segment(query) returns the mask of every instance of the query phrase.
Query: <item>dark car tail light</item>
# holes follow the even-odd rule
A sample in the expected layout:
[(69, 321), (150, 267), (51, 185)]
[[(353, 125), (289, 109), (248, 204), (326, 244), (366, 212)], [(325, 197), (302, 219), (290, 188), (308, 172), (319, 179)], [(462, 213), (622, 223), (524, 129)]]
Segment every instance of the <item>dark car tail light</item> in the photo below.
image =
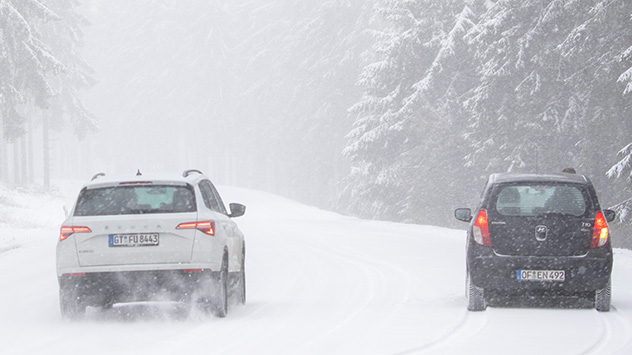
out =
[(487, 247), (491, 247), (491, 241), (489, 231), (488, 223), (487, 214), (485, 209), (481, 209), (478, 214), (474, 222), (473, 229), (473, 236), (476, 243)]
[(595, 217), (593, 233), (590, 248), (598, 248), (604, 246), (608, 240), (608, 236), (609, 232), (607, 222), (602, 213), (603, 212), (597, 212)]
[(177, 226), (176, 229), (197, 229), (208, 235), (214, 236), (215, 232), (215, 225), (213, 221), (204, 221), (202, 222), (194, 222), (182, 223)]
[(89, 227), (81, 226), (62, 226), (60, 230), (60, 235), (59, 240), (62, 241), (66, 239), (71, 235), (75, 233), (84, 233), (91, 232), (91, 230)]

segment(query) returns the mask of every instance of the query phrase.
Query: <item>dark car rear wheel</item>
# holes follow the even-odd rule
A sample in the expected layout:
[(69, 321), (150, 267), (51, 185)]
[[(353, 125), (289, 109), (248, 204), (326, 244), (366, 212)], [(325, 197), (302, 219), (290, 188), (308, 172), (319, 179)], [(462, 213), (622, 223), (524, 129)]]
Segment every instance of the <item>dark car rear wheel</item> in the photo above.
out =
[(611, 300), (611, 283), (610, 278), (605, 288), (595, 291), (595, 309), (600, 312), (607, 312), (610, 310)]
[(479, 288), (472, 284), (470, 276), (468, 271), (466, 283), (467, 298), (468, 302), (468, 307), (467, 307), (469, 311), (484, 311), (487, 306), (484, 296), (484, 289)]

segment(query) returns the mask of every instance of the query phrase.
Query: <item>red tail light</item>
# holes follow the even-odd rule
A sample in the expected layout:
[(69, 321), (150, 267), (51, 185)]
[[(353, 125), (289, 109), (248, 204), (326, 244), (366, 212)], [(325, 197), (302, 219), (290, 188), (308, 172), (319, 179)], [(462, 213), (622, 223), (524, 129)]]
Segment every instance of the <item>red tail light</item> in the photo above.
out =
[(60, 235), (59, 240), (62, 241), (66, 239), (71, 235), (75, 233), (82, 233), (91, 232), (91, 230), (89, 227), (81, 226), (62, 226), (60, 231)]
[(597, 211), (595, 219), (594, 228), (590, 248), (598, 248), (604, 246), (608, 240), (608, 236), (609, 232), (607, 222), (602, 213)]
[(212, 221), (204, 221), (202, 222), (194, 222), (182, 223), (178, 225), (176, 229), (197, 229), (208, 235), (209, 235), (213, 236), (214, 234), (215, 229), (214, 222)]
[(184, 272), (189, 273), (194, 273), (206, 271), (203, 269), (183, 269)]
[(491, 241), (489, 231), (487, 215), (486, 210), (481, 209), (475, 220), (473, 228), (473, 236), (476, 243), (487, 247), (491, 247)]

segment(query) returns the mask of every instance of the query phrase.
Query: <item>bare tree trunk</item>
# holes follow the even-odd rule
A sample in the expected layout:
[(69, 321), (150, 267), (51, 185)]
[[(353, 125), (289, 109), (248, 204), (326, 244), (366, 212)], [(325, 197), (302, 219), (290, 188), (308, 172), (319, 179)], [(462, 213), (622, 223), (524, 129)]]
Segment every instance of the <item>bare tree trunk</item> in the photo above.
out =
[(27, 178), (26, 182), (30, 184), (34, 184), (34, 154), (33, 150), (34, 146), (33, 137), (33, 124), (32, 120), (29, 120), (27, 132), (27, 148), (26, 146), (28, 163), (27, 170)]
[(50, 190), (50, 146), (49, 119), (50, 113), (48, 110), (44, 110), (42, 115), (43, 123), (43, 137), (42, 141), (43, 147), (43, 185), (45, 190), (48, 191)]
[(13, 142), (12, 141), (13, 151), (13, 181), (14, 185), (20, 185), (20, 168), (19, 149), (18, 138), (15, 138)]
[(27, 133), (20, 138), (20, 150), (19, 148), (20, 153), (19, 158), (20, 156), (20, 178), (19, 185), (22, 186), (26, 185), (28, 181), (28, 170), (27, 147)]
[(7, 152), (6, 141), (4, 137), (4, 123), (2, 113), (0, 110), (0, 181), (7, 182), (8, 176), (8, 159)]

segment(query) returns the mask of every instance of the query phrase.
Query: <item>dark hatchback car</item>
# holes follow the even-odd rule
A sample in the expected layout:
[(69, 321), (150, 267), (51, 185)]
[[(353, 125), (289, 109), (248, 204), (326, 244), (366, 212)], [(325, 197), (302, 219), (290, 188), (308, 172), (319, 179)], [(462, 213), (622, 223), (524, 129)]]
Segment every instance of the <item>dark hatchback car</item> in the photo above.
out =
[(601, 209), (594, 187), (586, 176), (574, 174), (540, 175), (531, 174), (494, 174), (489, 177), (474, 215), (469, 208), (460, 208), (455, 211), (456, 219), (470, 223), (467, 234), (467, 281), (468, 311), (482, 311), (486, 309), (488, 300), (498, 296), (526, 295), (530, 297), (567, 296), (591, 300), (598, 311), (609, 311), (611, 299), (611, 275), (613, 256), (607, 223), (615, 218), (614, 211)]

